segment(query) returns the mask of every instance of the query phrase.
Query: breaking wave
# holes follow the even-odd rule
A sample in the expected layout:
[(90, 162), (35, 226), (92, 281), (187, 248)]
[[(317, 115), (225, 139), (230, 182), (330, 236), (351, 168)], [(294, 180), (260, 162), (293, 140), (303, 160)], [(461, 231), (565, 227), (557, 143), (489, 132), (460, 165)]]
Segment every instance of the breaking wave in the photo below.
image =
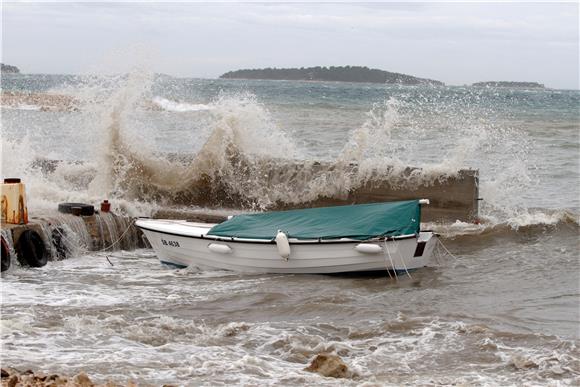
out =
[[(45, 154), (40, 150), (34, 151), (28, 135), (13, 141), (3, 136), (2, 169), (24, 178), (30, 192), (30, 206), (33, 210), (53, 207), (57, 201), (99, 201), (105, 197), (114, 200), (115, 210), (134, 215), (149, 215), (161, 206), (263, 209), (305, 205), (325, 198), (328, 203), (352, 200), (352, 194), (387, 185), (392, 190), (421, 186), (427, 187), (454, 179), (464, 167), (478, 168), (481, 172), (480, 195), (485, 199), (481, 208), (481, 225), (447, 224), (444, 232), (465, 232), (502, 228), (514, 230), (539, 224), (578, 223), (574, 214), (562, 215), (541, 209), (531, 210), (519, 201), (519, 192), (537, 181), (527, 159), (532, 146), (520, 132), (483, 120), (490, 112), (473, 112), (479, 114), (475, 120), (470, 114), (453, 115), (442, 106), (427, 114), (449, 116), (439, 124), (403, 97), (389, 97), (375, 104), (358, 127), (348, 133), (345, 142), (325, 160), (314, 160), (292, 134), (279, 126), (265, 105), (249, 92), (219, 93), (210, 104), (190, 104), (152, 95), (153, 75), (136, 71), (129, 75), (103, 81), (96, 77), (83, 85), (57, 90), (71, 100), (82, 101), (83, 110), (75, 112), (91, 143), (91, 151), (82, 162), (59, 161), (60, 154)], [(173, 141), (193, 141), (191, 151), (161, 152), (155, 137), (164, 137), (163, 128), (154, 126), (138, 115), (156, 113), (142, 109), (144, 101), (149, 101), (169, 112), (191, 112), (191, 131), (182, 127)], [(494, 154), (510, 153), (509, 165), (496, 159)], [(37, 159), (52, 159), (48, 168)], [(438, 126), (427, 131), (425, 121)], [(10, 158), (11, 153), (21, 155), (16, 159)]]
[(458, 221), (451, 223), (428, 223), (424, 226), (435, 231), (445, 238), (452, 238), (476, 236), (481, 239), (482, 238), (508, 237), (522, 235), (545, 235), (551, 233), (566, 231), (572, 234), (577, 234), (580, 230), (580, 215), (572, 211), (568, 210), (533, 209), (524, 211), (520, 214), (510, 218), (504, 219), (482, 216), (478, 222), (472, 223)]
[(24, 110), (29, 111), (38, 111), (42, 109), (42, 107), (40, 106), (34, 105), (20, 104), (18, 105), (13, 106), (9, 105), (4, 105), (0, 106), (4, 109)]
[(178, 102), (163, 98), (158, 96), (153, 98), (153, 103), (162, 109), (167, 111), (174, 112), (189, 112), (198, 111), (209, 110), (213, 107), (203, 104), (193, 104), (182, 102)]

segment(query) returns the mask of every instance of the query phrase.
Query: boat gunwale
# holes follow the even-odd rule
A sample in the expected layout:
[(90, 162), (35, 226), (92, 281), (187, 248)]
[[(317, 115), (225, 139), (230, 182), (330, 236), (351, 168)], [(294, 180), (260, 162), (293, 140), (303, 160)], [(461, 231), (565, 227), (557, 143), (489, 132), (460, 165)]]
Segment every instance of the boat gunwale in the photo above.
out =
[[(136, 224), (136, 226), (142, 229), (156, 233), (188, 238), (203, 240), (208, 240), (224, 242), (244, 243), (263, 244), (276, 244), (275, 239), (267, 240), (253, 239), (234, 237), (226, 237), (210, 235), (202, 235), (198, 236), (182, 234), (173, 232), (163, 231)], [(405, 235), (388, 237), (377, 237), (370, 239), (362, 240), (350, 239), (346, 240), (340, 239), (318, 239), (300, 240), (289, 238), (289, 243), (294, 245), (325, 244), (365, 243), (372, 242), (377, 242), (401, 240), (417, 238), (418, 234), (409, 234)], [(422, 232), (432, 232), (430, 231), (419, 231)]]

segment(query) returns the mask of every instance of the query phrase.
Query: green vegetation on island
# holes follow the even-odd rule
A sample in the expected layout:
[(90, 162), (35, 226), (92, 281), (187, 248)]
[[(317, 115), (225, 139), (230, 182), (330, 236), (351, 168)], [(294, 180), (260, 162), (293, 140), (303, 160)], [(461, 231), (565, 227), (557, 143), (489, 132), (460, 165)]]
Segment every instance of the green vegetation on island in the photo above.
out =
[(522, 82), (500, 81), (490, 81), (486, 82), (481, 82), (473, 83), (472, 86), (479, 87), (495, 87), (516, 88), (545, 88), (545, 85), (535, 82)]
[(0, 63), (0, 72), (5, 73), (16, 73), (16, 74), (20, 73), (20, 70), (15, 66), (7, 65), (3, 63)]
[(246, 69), (227, 72), (219, 77), (223, 79), (245, 79), (278, 80), (317, 81), (352, 82), (369, 83), (380, 83), (410, 85), (431, 85), (444, 86), (444, 82), (428, 79), (420, 78), (404, 74), (390, 72), (377, 69), (371, 69), (367, 67), (357, 66), (319, 67), (299, 68), (284, 68)]

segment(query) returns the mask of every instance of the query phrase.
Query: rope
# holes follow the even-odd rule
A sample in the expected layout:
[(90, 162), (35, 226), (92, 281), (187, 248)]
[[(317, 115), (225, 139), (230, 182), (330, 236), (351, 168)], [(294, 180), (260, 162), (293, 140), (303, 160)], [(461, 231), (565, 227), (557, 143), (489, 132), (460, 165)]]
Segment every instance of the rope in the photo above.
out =
[(398, 282), (398, 277), (393, 260), (387, 245), (387, 241), (386, 238), (384, 242), (385, 244), (385, 248), (386, 250), (391, 263), (391, 267), (392, 267), (395, 278)]
[[(397, 248), (397, 251), (401, 260), (403, 266), (406, 273), (408, 277), (412, 279), (412, 277), (409, 272), (406, 265), (405, 261), (401, 254), (400, 249)], [(396, 241), (394, 238), (394, 243), (396, 246)]]
[(436, 265), (439, 266), (441, 265), (441, 257), (442, 255), (440, 246), (439, 248), (439, 243), (436, 243), (435, 248), (434, 254), (436, 261)]
[(453, 258), (455, 259), (453, 260), (457, 260), (457, 257), (450, 252), (439, 238), (438, 237), (438, 241), (441, 246), (445, 251), (445, 252)]
[(127, 233), (131, 228), (131, 226), (135, 223), (136, 219), (133, 219), (127, 227), (125, 231), (121, 234), (119, 238), (113, 242), (108, 246), (102, 249), (94, 251), (97, 252), (103, 252), (111, 248), (121, 241)]
[[(384, 254), (385, 260), (385, 265), (387, 272), (388, 275), (391, 280), (393, 278), (389, 270), (388, 265), (387, 258), (387, 254)], [(384, 239), (385, 247), (385, 252), (387, 252), (388, 251), (386, 245), (386, 238)]]

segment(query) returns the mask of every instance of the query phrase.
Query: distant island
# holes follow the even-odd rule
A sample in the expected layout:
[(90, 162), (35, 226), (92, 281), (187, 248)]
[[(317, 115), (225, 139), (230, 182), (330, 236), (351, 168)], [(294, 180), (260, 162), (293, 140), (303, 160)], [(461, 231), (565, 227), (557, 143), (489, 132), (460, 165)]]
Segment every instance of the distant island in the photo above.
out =
[(20, 70), (15, 66), (7, 65), (3, 63), (0, 63), (0, 72), (5, 73), (16, 73), (16, 74), (20, 73)]
[(545, 85), (535, 82), (520, 82), (498, 81), (490, 81), (486, 82), (481, 82), (473, 83), (472, 86), (479, 87), (496, 87), (517, 88), (545, 88)]
[(313, 81), (324, 81), (347, 82), (399, 84), (404, 85), (431, 85), (444, 86), (444, 82), (428, 79), (420, 78), (408, 75), (359, 66), (319, 67), (299, 68), (284, 68), (246, 69), (227, 72), (219, 77), (223, 79), (245, 79), (278, 80)]

